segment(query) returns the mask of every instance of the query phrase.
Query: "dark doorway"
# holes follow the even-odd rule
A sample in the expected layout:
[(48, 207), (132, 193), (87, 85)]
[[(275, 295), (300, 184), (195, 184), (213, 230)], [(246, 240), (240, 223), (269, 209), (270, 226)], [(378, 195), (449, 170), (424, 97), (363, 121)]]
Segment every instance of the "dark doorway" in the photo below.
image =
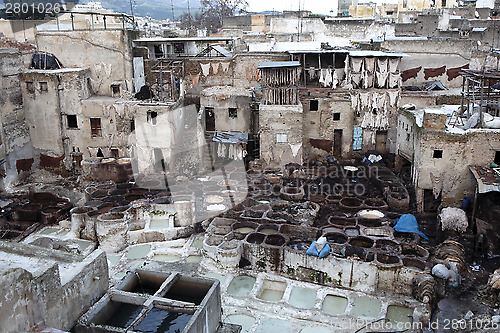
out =
[(423, 208), (425, 212), (437, 212), (438, 209), (441, 204), (441, 192), (437, 198), (435, 197), (432, 189), (430, 190), (425, 190), (424, 188), (424, 194), (423, 203), (424, 207)]
[(334, 142), (333, 153), (335, 157), (340, 158), (342, 157), (342, 142), (343, 130), (341, 129), (335, 129), (334, 132)]
[(154, 170), (157, 172), (165, 171), (166, 169), (165, 162), (162, 151), (160, 148), (154, 148), (153, 152), (154, 154)]
[(376, 134), (376, 139), (375, 148), (380, 154), (384, 154), (388, 153), (387, 144), (387, 131), (377, 131)]
[(215, 131), (215, 119), (214, 108), (212, 107), (205, 107), (205, 130), (208, 131)]

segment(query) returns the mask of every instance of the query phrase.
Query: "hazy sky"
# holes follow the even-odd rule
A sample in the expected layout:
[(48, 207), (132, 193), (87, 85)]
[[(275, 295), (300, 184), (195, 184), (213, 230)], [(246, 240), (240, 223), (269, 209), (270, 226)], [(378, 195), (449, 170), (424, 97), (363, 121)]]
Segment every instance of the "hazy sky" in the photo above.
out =
[[(249, 4), (249, 11), (255, 11), (274, 10), (272, 9), (281, 11), (286, 10), (299, 10), (299, 1), (300, 3), (300, 8), (312, 11), (313, 13), (324, 14), (329, 14), (330, 10), (332, 10), (333, 6), (328, 4), (333, 4), (335, 0), (247, 0)], [(373, 2), (382, 3), (397, 3), (397, 0), (372, 0)]]

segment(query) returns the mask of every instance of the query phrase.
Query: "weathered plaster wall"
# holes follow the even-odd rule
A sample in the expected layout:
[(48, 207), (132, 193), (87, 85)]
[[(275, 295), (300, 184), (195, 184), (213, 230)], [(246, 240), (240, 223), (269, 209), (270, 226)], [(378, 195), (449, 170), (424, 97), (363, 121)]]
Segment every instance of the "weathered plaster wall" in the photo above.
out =
[[(387, 50), (405, 53), (410, 56), (403, 57), (399, 68), (401, 72), (411, 69), (422, 67), (415, 78), (410, 78), (403, 82), (403, 86), (416, 85), (422, 85), (424, 82), (437, 80), (442, 82), (445, 87), (449, 88), (456, 87), (460, 87), (463, 79), (459, 76), (451, 80), (447, 74), (447, 70), (463, 66), (470, 63), (475, 42), (468, 40), (429, 39), (427, 40), (393, 39), (383, 41), (381, 46)], [(439, 68), (443, 66), (447, 67), (442, 74), (435, 76), (425, 76), (425, 69)]]
[(0, 158), (3, 162), (0, 166), (5, 172), (5, 177), (0, 182), (2, 187), (18, 179), (19, 172), (16, 168), (16, 161), (20, 159), (29, 159), (33, 157), (33, 148), (31, 142), (29, 130), (25, 123), (25, 111), (23, 107), (23, 102), (21, 84), (18, 74), (22, 71), (23, 65), (23, 55), (16, 49), (0, 49), (0, 103), (1, 107), (0, 136)]
[(64, 67), (86, 67), (90, 68), (92, 81), (92, 88), (97, 94), (105, 96), (111, 96), (111, 84), (120, 84), (122, 93), (133, 92), (132, 65), (132, 53), (128, 33), (127, 31), (119, 30), (80, 30), (78, 31), (68, 31), (60, 32), (54, 31), (38, 32), (36, 35), (36, 43), (39, 51), (43, 51), (52, 53), (60, 60)]
[(340, 18), (336, 19), (329, 19), (325, 20), (325, 25), (327, 30), (327, 34), (334, 37), (341, 37), (348, 38), (352, 40), (361, 40), (380, 39), (386, 37), (393, 37), (395, 34), (394, 25), (372, 19), (349, 19)]
[[(68, 330), (72, 328), (81, 314), (85, 312), (93, 303), (99, 299), (108, 287), (108, 278), (107, 261), (104, 252), (97, 250), (85, 257), (25, 244), (14, 244), (2, 242), (0, 248), (4, 259), (0, 260), (0, 305), (2, 309), (0, 313), (0, 320), (3, 332), (14, 332), (29, 331), (37, 325), (52, 327), (63, 330)], [(15, 259), (15, 264), (9, 261)]]
[[(267, 167), (282, 167), (289, 163), (297, 163), (302, 164), (303, 158), (303, 110), (302, 105), (261, 105), (259, 111), (260, 139), (260, 149), (261, 159)], [(286, 142), (277, 142), (277, 134), (282, 134), (286, 135)], [(299, 147), (295, 154), (292, 151), (292, 146)]]
[[(215, 86), (204, 90), (200, 99), (201, 109), (205, 111), (205, 107), (213, 107), (215, 116), (215, 127), (216, 131), (233, 131), (246, 133), (250, 133), (252, 129), (251, 123), (252, 117), (251, 103), (252, 99), (250, 90), (244, 90), (226, 86), (224, 87)], [(237, 108), (237, 117), (233, 118), (229, 117), (229, 108)]]

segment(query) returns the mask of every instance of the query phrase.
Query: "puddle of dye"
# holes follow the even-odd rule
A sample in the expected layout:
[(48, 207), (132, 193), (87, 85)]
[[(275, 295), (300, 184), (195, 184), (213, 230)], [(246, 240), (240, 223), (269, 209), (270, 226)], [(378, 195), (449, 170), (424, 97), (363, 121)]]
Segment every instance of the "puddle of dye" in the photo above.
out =
[(247, 234), (254, 231), (255, 230), (254, 228), (246, 227), (241, 227), (243, 228), (238, 228), (233, 231), (241, 233), (243, 234)]
[(176, 255), (158, 254), (156, 254), (150, 259), (155, 261), (170, 262), (176, 262), (180, 260), (181, 258), (180, 256)]
[(82, 251), (83, 251), (91, 245), (92, 243), (88, 241), (80, 240), (75, 240), (74, 242), (77, 244), (81, 252)]
[(170, 223), (169, 219), (158, 219), (156, 220), (151, 220), (150, 222), (149, 229), (154, 230), (160, 230), (169, 228), (170, 224), (168, 223)]
[(260, 324), (255, 331), (257, 333), (267, 333), (286, 332), (290, 332), (290, 322), (276, 319), (268, 318), (264, 319), (262, 319)]
[(127, 255), (128, 259), (138, 259), (146, 257), (150, 250), (151, 246), (148, 244), (144, 245), (141, 245), (129, 248), (128, 253)]
[(144, 318), (133, 330), (146, 333), (178, 332), (182, 332), (193, 315), (188, 314), (172, 312), (156, 308), (153, 308)]
[(253, 287), (255, 283), (256, 278), (249, 276), (237, 276), (232, 280), (227, 289), (227, 293), (230, 295), (239, 296), (244, 296), (249, 294)]
[(323, 301), (322, 310), (323, 311), (329, 314), (334, 315), (340, 315), (344, 313), (347, 306), (348, 302), (347, 298), (339, 296), (331, 295), (327, 295)]
[(266, 235), (279, 233), (278, 232), (278, 231), (274, 229), (263, 229), (258, 232), (262, 233)]
[(225, 322), (233, 324), (237, 324), (242, 326), (242, 333), (248, 333), (252, 327), (256, 320), (253, 317), (245, 315), (231, 315), (226, 318)]
[(377, 300), (372, 298), (366, 297), (360, 297), (355, 299), (352, 312), (355, 317), (365, 317), (374, 318), (378, 316), (380, 312), (381, 307), (381, 303)]
[(407, 316), (413, 316), (413, 309), (399, 306), (395, 305), (392, 305), (388, 306), (387, 311), (386, 318), (390, 320), (394, 324), (398, 322), (405, 323), (411, 323), (412, 319)]
[(203, 244), (204, 236), (199, 236), (195, 238), (191, 245), (191, 247), (199, 249), (201, 249), (203, 248)]
[(284, 293), (284, 291), (269, 289), (264, 289), (260, 295), (259, 298), (263, 300), (276, 302), (281, 300)]
[(201, 260), (201, 256), (193, 255), (192, 256), (188, 256), (186, 260), (187, 263), (199, 263)]
[(125, 303), (121, 303), (111, 317), (102, 324), (118, 327), (124, 328), (128, 327), (141, 311), (142, 307), (138, 305)]
[(48, 228), (40, 232), (40, 234), (44, 234), (45, 235), (54, 233), (60, 230), (61, 229), (55, 228)]
[(222, 285), (225, 281), (226, 280), (226, 276), (216, 273), (206, 273), (208, 274), (203, 275), (208, 278), (215, 279), (219, 280)]
[(117, 265), (121, 258), (121, 256), (109, 255), (107, 255), (107, 259), (109, 262), (111, 266), (115, 266)]
[(320, 327), (312, 327), (308, 328), (305, 328), (300, 331), (300, 333), (332, 333), (332, 331), (326, 328)]
[(309, 309), (313, 308), (316, 302), (316, 290), (307, 288), (297, 287), (293, 287), (290, 295), (289, 304), (296, 307), (300, 308)]

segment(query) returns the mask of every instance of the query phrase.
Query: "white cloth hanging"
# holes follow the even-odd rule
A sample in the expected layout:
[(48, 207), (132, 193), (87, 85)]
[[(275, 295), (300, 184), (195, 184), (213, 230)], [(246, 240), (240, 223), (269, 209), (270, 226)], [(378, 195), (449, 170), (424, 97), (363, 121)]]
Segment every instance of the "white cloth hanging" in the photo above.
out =
[(214, 75), (218, 73), (220, 64), (219, 62), (215, 62), (211, 63), (211, 65), (212, 71)]
[(360, 105), (360, 109), (364, 109), (367, 110), (371, 109), (371, 103), (370, 94), (368, 93), (360, 93), (359, 96)]
[(359, 111), (359, 95), (357, 94), (352, 94), (350, 95), (351, 99), (351, 106), (353, 110), (358, 111)]
[(391, 91), (387, 92), (389, 99), (389, 104), (391, 107), (395, 107), (397, 104), (397, 100), (399, 96), (399, 91)]
[(309, 79), (313, 80), (313, 79), (317, 78), (317, 73), (314, 67), (310, 67), (308, 70)]
[(336, 70), (332, 70), (332, 88), (335, 89), (339, 83), (339, 79), (337, 75), (337, 71)]
[(388, 61), (387, 59), (377, 58), (376, 80), (377, 81), (376, 83), (377, 87), (381, 88), (385, 87), (387, 81), (388, 75)]
[(228, 72), (230, 64), (230, 62), (223, 62), (221, 63), (222, 69), (223, 72)]
[(325, 69), (324, 77), (325, 83), (325, 87), (327, 87), (331, 86), (333, 81), (332, 74), (332, 70), (330, 69)]
[(390, 73), (394, 73), (397, 72), (398, 67), (400, 62), (400, 58), (390, 58), (389, 61), (389, 71)]
[(389, 88), (396, 88), (401, 85), (401, 77), (400, 73), (390, 73), (389, 76)]
[(208, 76), (210, 71), (211, 64), (209, 63), (205, 64), (200, 64), (202, 71), (202, 72), (204, 76)]
[(297, 155), (302, 145), (303, 144), (289, 144), (292, 152), (293, 157), (295, 158)]
[(351, 65), (352, 71), (353, 72), (360, 73), (362, 72), (363, 64), (363, 58), (361, 57), (350, 57), (351, 61), (352, 67)]
[(321, 68), (320, 73), (319, 83), (324, 86), (325, 84), (324, 72)]
[(352, 83), (354, 88), (359, 88), (361, 84), (362, 80), (362, 73), (351, 73), (351, 77)]

